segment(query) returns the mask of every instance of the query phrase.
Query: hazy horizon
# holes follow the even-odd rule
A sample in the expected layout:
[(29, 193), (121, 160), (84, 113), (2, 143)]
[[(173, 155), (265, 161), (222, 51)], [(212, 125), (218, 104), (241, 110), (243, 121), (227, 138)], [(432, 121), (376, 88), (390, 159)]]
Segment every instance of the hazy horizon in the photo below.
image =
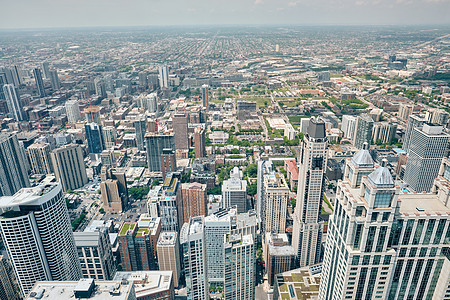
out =
[(131, 1), (119, 0), (81, 0), (77, 1), (69, 0), (46, 0), (38, 1), (28, 0), (6, 1), (2, 0), (2, 10), (9, 13), (3, 15), (0, 21), (0, 29), (4, 30), (25, 29), (53, 29), (76, 28), (119, 27), (157, 27), (180, 26), (256, 26), (260, 25), (289, 26), (375, 26), (416, 25), (426, 26), (450, 25), (450, 0), (319, 0), (315, 1), (273, 0), (230, 0), (226, 1), (210, 0), (175, 0), (171, 1), (155, 0), (135, 0)]

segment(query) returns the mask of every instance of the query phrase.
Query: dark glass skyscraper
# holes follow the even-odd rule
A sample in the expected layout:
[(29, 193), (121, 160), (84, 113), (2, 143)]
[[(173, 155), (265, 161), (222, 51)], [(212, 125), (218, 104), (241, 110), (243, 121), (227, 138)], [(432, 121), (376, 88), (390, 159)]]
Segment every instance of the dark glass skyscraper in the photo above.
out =
[(33, 74), (35, 79), (36, 86), (40, 97), (46, 97), (44, 85), (42, 77), (42, 73), (40, 69), (36, 68), (33, 70)]
[(95, 123), (85, 124), (85, 131), (86, 137), (88, 144), (89, 149), (89, 153), (100, 153), (105, 149), (104, 136), (103, 138), (102, 126)]

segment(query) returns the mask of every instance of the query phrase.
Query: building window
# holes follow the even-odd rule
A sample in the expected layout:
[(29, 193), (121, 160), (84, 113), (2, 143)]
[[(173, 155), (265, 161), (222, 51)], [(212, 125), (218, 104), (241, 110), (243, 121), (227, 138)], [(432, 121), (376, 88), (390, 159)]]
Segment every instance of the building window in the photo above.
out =
[(378, 192), (380, 193), (376, 193), (375, 197), (374, 208), (385, 207), (390, 207), (391, 203), (392, 195), (392, 193), (384, 193)]

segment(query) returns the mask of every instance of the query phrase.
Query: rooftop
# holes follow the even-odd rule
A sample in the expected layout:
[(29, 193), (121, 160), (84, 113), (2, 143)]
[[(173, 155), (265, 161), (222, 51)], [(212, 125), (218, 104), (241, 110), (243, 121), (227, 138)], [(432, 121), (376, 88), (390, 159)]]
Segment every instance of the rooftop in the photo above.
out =
[(166, 291), (170, 289), (173, 273), (172, 271), (135, 271), (133, 272), (117, 272), (113, 279), (116, 281), (123, 282), (124, 280), (128, 282), (134, 282), (135, 292), (138, 299), (158, 293)]
[(304, 300), (311, 300), (318, 299), (320, 280), (320, 275), (321, 265), (316, 265), (314, 266), (301, 268), (282, 273), (276, 275), (277, 279), (277, 286), (273, 287), (279, 291), (277, 291), (279, 296), (282, 300), (289, 300), (293, 299)]
[(128, 222), (123, 224), (121, 229), (119, 233), (119, 235), (126, 235), (128, 231), (131, 231), (132, 232), (136, 226), (136, 223), (128, 223)]
[(162, 232), (159, 237), (158, 242), (158, 246), (171, 246), (176, 244), (177, 238), (177, 233), (175, 232)]

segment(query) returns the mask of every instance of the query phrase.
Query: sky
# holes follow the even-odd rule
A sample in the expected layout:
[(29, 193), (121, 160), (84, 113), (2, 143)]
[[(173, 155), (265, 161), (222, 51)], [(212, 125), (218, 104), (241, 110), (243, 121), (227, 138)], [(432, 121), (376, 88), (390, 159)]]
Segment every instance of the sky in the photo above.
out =
[(395, 25), (450, 24), (450, 0), (0, 0), (0, 29), (27, 28), (45, 28), (116, 26), (152, 26), (185, 25), (258, 24), (309, 25)]

